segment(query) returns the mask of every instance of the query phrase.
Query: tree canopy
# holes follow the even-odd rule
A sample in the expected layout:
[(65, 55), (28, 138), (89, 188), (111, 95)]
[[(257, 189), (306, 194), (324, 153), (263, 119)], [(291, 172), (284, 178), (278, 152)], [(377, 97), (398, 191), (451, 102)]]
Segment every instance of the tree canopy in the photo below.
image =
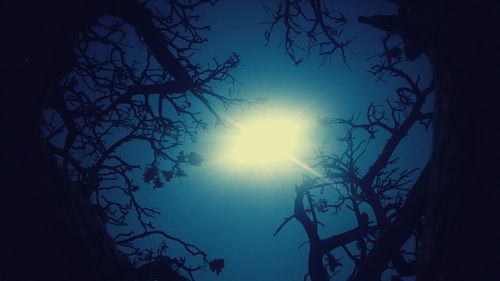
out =
[[(2, 176), (7, 190), (0, 202), (4, 210), (3, 255), (8, 262), (0, 274), (0, 279), (147, 280), (193, 280), (195, 271), (206, 267), (218, 275), (224, 268), (223, 257), (211, 257), (199, 247), (154, 227), (152, 218), (159, 214), (154, 207), (144, 205), (135, 195), (143, 189), (166, 187), (172, 179), (186, 176), (183, 167), (202, 163), (201, 155), (181, 149), (186, 138), (194, 138), (208, 123), (199, 116), (200, 111), (209, 112), (215, 122), (221, 122), (217, 108), (249, 104), (233, 91), (223, 95), (216, 87), (218, 83), (235, 81), (231, 73), (240, 63), (238, 55), (229, 53), (226, 59), (199, 63), (193, 57), (206, 41), (204, 33), (210, 27), (198, 24), (199, 8), (216, 4), (214, 0), (182, 1), (53, 0), (2, 2), (2, 34), (7, 38), (1, 72), (4, 107), (1, 111), (3, 162)], [(499, 181), (496, 175), (498, 152), (495, 146), (499, 140), (494, 93), (499, 57), (500, 30), (493, 20), (500, 10), (498, 2), (484, 1), (474, 4), (451, 1), (394, 1), (399, 14), (360, 16), (359, 21), (387, 32), (378, 61), (370, 71), (379, 79), (391, 76), (405, 83), (394, 90), (394, 97), (383, 106), (369, 105), (364, 121), (357, 118), (324, 118), (324, 126), (341, 126), (346, 133), (340, 140), (345, 149), (341, 154), (320, 153), (317, 161), (325, 176), (322, 180), (308, 178), (295, 189), (294, 213), (277, 228), (276, 234), (292, 219), (298, 220), (309, 238), (309, 277), (314, 281), (328, 280), (350, 262), (352, 280), (376, 280), (387, 267), (397, 270), (392, 280), (415, 274), (420, 280), (497, 279), (500, 275), (496, 264), (499, 260), (498, 228), (494, 227)], [(271, 16), (265, 38), (268, 42), (279, 35), (283, 40), (286, 53), (298, 66), (313, 49), (326, 58), (337, 55), (349, 68), (347, 52), (352, 37), (342, 31), (347, 19), (334, 6), (318, 0), (286, 0), (263, 5)], [(432, 123), (435, 132), (432, 158), (414, 181), (417, 169), (398, 170), (396, 148), (414, 125), (427, 127)], [(339, 233), (321, 237), (318, 230), (325, 214), (348, 210), (356, 225)], [(187, 255), (201, 257), (197, 265), (169, 256), (165, 242), (154, 249), (144, 248), (134, 242), (153, 236), (181, 245)], [(400, 63), (427, 55), (433, 67), (433, 82), (420, 80), (406, 72)], [(379, 155), (364, 171), (359, 162), (371, 141), (382, 135), (388, 136)], [(132, 161), (119, 151), (140, 143), (147, 144), (149, 155), (140, 163)], [(435, 112), (424, 111), (423, 104), (436, 90)], [(392, 41), (398, 35), (404, 46)], [(111, 235), (106, 226), (112, 226), (115, 233)]]

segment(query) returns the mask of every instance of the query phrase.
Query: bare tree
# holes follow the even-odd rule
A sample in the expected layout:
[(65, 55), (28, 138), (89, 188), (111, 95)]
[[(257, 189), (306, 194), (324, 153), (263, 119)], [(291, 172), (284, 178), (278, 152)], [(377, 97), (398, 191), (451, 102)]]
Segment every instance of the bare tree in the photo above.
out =
[[(331, 279), (343, 268), (351, 271), (349, 280), (378, 280), (382, 272), (389, 268), (395, 269), (399, 276), (416, 275), (416, 261), (420, 254), (420, 227), (423, 214), (418, 208), (422, 203), (422, 190), (427, 187), (420, 180), (415, 183), (413, 189), (411, 184), (418, 169), (401, 169), (398, 164), (399, 159), (395, 152), (401, 142), (413, 127), (422, 124), (427, 130), (432, 119), (432, 112), (424, 112), (424, 105), (427, 99), (434, 91), (434, 82), (422, 87), (420, 77), (413, 78), (401, 68), (404, 62), (403, 52), (395, 43), (394, 36), (388, 34), (383, 40), (383, 52), (375, 57), (380, 61), (369, 71), (380, 80), (388, 76), (403, 83), (395, 89), (393, 98), (387, 99), (385, 105), (371, 104), (367, 110), (364, 122), (353, 117), (348, 119), (334, 118), (321, 118), (321, 124), (330, 127), (344, 127), (345, 135), (338, 139), (344, 146), (343, 153), (320, 152), (317, 165), (323, 170), (324, 178), (308, 178), (300, 185), (296, 186), (296, 197), (294, 205), (294, 214), (286, 219), (278, 229), (275, 236), (287, 222), (294, 218), (300, 222), (308, 237), (309, 250), (308, 265), (309, 271), (307, 275), (314, 281), (323, 281)], [(319, 227), (333, 224), (330, 214), (339, 214), (353, 218), (353, 227), (325, 237), (321, 237)], [(377, 145), (370, 143), (377, 137), (386, 138), (377, 157), (369, 164), (365, 153), (370, 149), (378, 149)], [(413, 242), (413, 246), (403, 246), (409, 239)], [(373, 263), (373, 257), (376, 253), (378, 259)], [(384, 250), (383, 254), (378, 250), (381, 246)], [(426, 168), (421, 174), (429, 173)]]
[[(364, 18), (365, 22), (384, 30), (397, 33), (404, 38), (406, 55), (427, 54), (433, 67), (437, 88), (433, 158), (429, 165), (419, 177), (398, 215), (382, 234), (359, 267), (359, 275), (372, 267), (385, 266), (386, 247), (378, 247), (383, 244), (399, 249), (392, 233), (399, 237), (406, 231), (404, 218), (420, 218), (423, 191), (430, 181), (432, 191), (427, 195), (431, 206), (426, 209), (423, 273), (418, 277), (424, 280), (477, 280), (500, 279), (498, 238), (500, 228), (494, 226), (499, 214), (492, 207), (498, 203), (499, 191), (498, 163), (499, 150), (495, 148), (499, 142), (498, 106), (494, 94), (497, 88), (499, 57), (497, 40), (500, 26), (495, 23), (500, 7), (496, 1), (480, 1), (476, 2), (441, 0), (390, 0), (399, 7), (398, 14), (384, 17)], [(2, 176), (4, 187), (1, 199), (3, 222), (7, 227), (1, 232), (3, 265), (0, 279), (15, 279), (132, 280), (128, 265), (115, 253), (113, 244), (97, 220), (88, 203), (53, 163), (40, 136), (42, 104), (46, 102), (48, 93), (54, 93), (54, 86), (75, 64), (73, 52), (78, 36), (104, 15), (119, 15), (143, 34), (158, 60), (174, 73), (174, 81), (187, 81), (174, 70), (176, 64), (165, 63), (172, 57), (157, 51), (166, 44), (150, 39), (154, 37), (149, 31), (147, 20), (137, 14), (144, 11), (136, 1), (86, 0), (49, 0), (45, 1), (2, 1), (1, 25), (5, 51), (0, 67), (2, 83), (2, 107), (0, 121), (4, 134), (0, 141), (2, 145)], [(188, 8), (197, 1), (183, 5)]]
[[(239, 65), (239, 57), (234, 53), (221, 63), (215, 58), (204, 67), (192, 59), (197, 47), (207, 41), (204, 35), (210, 26), (197, 24), (200, 17), (195, 11), (199, 6), (216, 3), (209, 0), (190, 2), (169, 0), (150, 3), (125, 2), (120, 6), (113, 6), (109, 14), (98, 19), (96, 24), (79, 34), (75, 47), (75, 62), (72, 68), (53, 89), (46, 105), (44, 122), (45, 140), (51, 151), (55, 155), (63, 170), (80, 190), (86, 199), (93, 203), (96, 215), (116, 234), (112, 241), (138, 266), (138, 272), (163, 280), (170, 280), (171, 268), (194, 281), (193, 272), (205, 265), (218, 274), (224, 265), (222, 259), (208, 260), (207, 254), (196, 246), (155, 228), (153, 223), (160, 211), (137, 200), (136, 193), (150, 185), (160, 189), (174, 179), (187, 176), (182, 167), (187, 164), (198, 166), (202, 161), (201, 156), (193, 152), (188, 153), (180, 150), (187, 139), (195, 140), (198, 131), (207, 128), (207, 122), (201, 118), (203, 111), (210, 113), (216, 122), (221, 122), (217, 109), (248, 103), (234, 92), (234, 79), (229, 72)], [(134, 241), (157, 235), (169, 241), (181, 244), (189, 255), (201, 257), (202, 265), (188, 265), (185, 259), (171, 258), (166, 255), (167, 244), (162, 243), (157, 250), (139, 248)], [(140, 159), (129, 157), (125, 150), (142, 142), (149, 146), (149, 151), (141, 151), (145, 156), (148, 152), (152, 161), (143, 167)], [(221, 83), (231, 86), (229, 94), (220, 94), (214, 87)], [(138, 172), (144, 167), (141, 180)]]
[(268, 44), (276, 28), (284, 29), (283, 42), (285, 52), (297, 65), (303, 62), (305, 55), (309, 55), (310, 51), (318, 49), (320, 55), (324, 56), (323, 63), (335, 53), (340, 52), (343, 61), (347, 64), (346, 49), (352, 40), (352, 38), (344, 38), (343, 27), (347, 22), (346, 17), (340, 12), (333, 11), (324, 1), (318, 0), (300, 1), (302, 0), (288, 0), (280, 2), (276, 5), (270, 5), (263, 2), (264, 7), (271, 19), (270, 21), (263, 23), (268, 25), (269, 29), (265, 32), (265, 37)]
[[(412, 60), (423, 54), (427, 56), (432, 66), (436, 87), (435, 120), (432, 155), (427, 167), (418, 179), (393, 224), (387, 228), (359, 268), (356, 280), (373, 280), (386, 264), (387, 254), (396, 251), (409, 231), (407, 226), (422, 216), (426, 217), (423, 229), (422, 256), (417, 280), (467, 280), (500, 278), (500, 271), (496, 265), (500, 259), (497, 240), (499, 228), (491, 227), (491, 223), (498, 215), (485, 207), (494, 205), (499, 192), (496, 171), (498, 150), (491, 150), (499, 140), (498, 135), (490, 133), (498, 130), (496, 119), (496, 106), (491, 97), (492, 89), (497, 89), (495, 76), (498, 71), (498, 46), (494, 42), (499, 33), (498, 25), (494, 25), (494, 19), (500, 8), (498, 4), (491, 1), (482, 1), (477, 6), (465, 1), (459, 2), (446, 0), (428, 1), (416, 1), (388, 0), (399, 9), (396, 14), (359, 17), (359, 21), (384, 31), (399, 35), (404, 43), (404, 52), (407, 58)], [(285, 5), (294, 1), (284, 0), (279, 5)], [(320, 22), (323, 17), (316, 17), (313, 21)], [(463, 256), (482, 257), (469, 259)]]

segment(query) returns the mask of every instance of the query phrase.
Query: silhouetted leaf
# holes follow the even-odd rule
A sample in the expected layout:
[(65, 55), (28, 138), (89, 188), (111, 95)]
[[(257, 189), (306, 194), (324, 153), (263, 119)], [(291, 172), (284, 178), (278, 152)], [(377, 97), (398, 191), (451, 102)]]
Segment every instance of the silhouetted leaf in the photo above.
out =
[(179, 153), (177, 157), (177, 161), (180, 162), (186, 162), (186, 156), (184, 151), (183, 151), (179, 152)]
[(178, 167), (175, 174), (177, 178), (181, 177), (185, 177), (188, 175), (183, 171), (185, 170), (183, 170), (179, 168)]
[(145, 183), (149, 183), (153, 180), (158, 177), (158, 168), (154, 165), (150, 164), (145, 167), (143, 175), (143, 179)]
[(215, 259), (209, 262), (209, 266), (212, 272), (215, 272), (218, 276), (224, 267), (224, 259)]
[(169, 182), (171, 181), (174, 176), (174, 172), (170, 170), (166, 170), (168, 171), (162, 171), (162, 174), (166, 181)]
[(158, 176), (154, 178), (153, 183), (153, 187), (155, 188), (159, 188), (163, 187), (163, 183), (159, 177)]
[(202, 162), (203, 162), (203, 158), (198, 154), (193, 152), (190, 152), (188, 158), (189, 165), (190, 164), (194, 166), (201, 166)]

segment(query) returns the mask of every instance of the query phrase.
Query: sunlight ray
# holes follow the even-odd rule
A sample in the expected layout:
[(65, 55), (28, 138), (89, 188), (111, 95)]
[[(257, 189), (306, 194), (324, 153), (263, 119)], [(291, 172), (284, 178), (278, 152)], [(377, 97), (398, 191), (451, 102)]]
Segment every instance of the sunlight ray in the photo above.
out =
[(292, 156), (289, 156), (288, 159), (293, 163), (305, 170), (313, 174), (318, 177), (322, 178), (323, 177), (322, 174), (318, 172), (311, 167), (304, 163), (298, 159)]

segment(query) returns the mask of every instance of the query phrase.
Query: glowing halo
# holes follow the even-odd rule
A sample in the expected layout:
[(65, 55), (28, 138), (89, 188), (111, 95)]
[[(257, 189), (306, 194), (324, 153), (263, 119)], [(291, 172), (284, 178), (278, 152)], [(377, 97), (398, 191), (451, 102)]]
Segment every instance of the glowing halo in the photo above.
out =
[(230, 119), (225, 119), (239, 129), (238, 133), (232, 137), (227, 156), (228, 160), (239, 166), (246, 166), (261, 167), (265, 169), (271, 169), (286, 162), (290, 162), (320, 178), (322, 175), (298, 159), (297, 156), (301, 154), (302, 146), (304, 140), (301, 133), (306, 125), (304, 121), (287, 118), (263, 116), (265, 117), (249, 118), (250, 120), (243, 122), (236, 122)]

